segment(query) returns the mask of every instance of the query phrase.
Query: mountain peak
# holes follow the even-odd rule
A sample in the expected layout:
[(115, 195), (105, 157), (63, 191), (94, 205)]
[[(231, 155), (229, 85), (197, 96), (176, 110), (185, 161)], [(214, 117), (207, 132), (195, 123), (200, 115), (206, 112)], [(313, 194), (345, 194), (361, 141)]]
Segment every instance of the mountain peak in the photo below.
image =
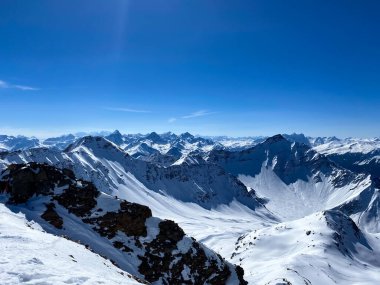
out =
[(280, 141), (287, 141), (285, 137), (283, 135), (279, 134), (275, 135), (266, 139), (264, 142), (264, 143), (271, 144), (276, 143)]
[(184, 140), (188, 139), (192, 139), (195, 137), (193, 135), (188, 132), (184, 132), (186, 133), (182, 133), (180, 136), (181, 139), (186, 139)]
[(107, 136), (105, 138), (114, 143), (118, 145), (120, 145), (124, 143), (123, 137), (121, 133), (117, 130), (114, 131), (114, 132)]
[(292, 142), (295, 142), (307, 145), (308, 146), (310, 146), (310, 142), (308, 138), (303, 134), (302, 133), (298, 134), (297, 133), (294, 133), (290, 134), (283, 134), (283, 137)]
[(162, 139), (160, 135), (155, 132), (152, 132), (146, 136), (145, 139), (148, 139), (154, 142), (158, 142), (162, 141)]
[(86, 136), (82, 138), (81, 138), (66, 148), (65, 152), (69, 152), (73, 150), (78, 147), (83, 146), (87, 147), (91, 149), (98, 148), (106, 148), (113, 147), (118, 148), (116, 145), (107, 139), (99, 136)]
[(119, 130), (116, 130), (109, 135), (120, 135), (121, 137), (121, 134)]

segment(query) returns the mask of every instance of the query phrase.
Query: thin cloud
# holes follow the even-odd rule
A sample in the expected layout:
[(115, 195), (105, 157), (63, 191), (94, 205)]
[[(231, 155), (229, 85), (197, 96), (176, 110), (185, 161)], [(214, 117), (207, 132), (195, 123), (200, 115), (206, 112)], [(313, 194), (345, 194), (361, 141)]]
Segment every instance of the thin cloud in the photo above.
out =
[(215, 114), (215, 112), (210, 112), (206, 110), (200, 110), (195, 112), (194, 112), (188, 115), (182, 116), (183, 119), (188, 119), (192, 118), (201, 117), (213, 114)]
[(0, 81), (0, 88), (3, 89), (16, 89), (24, 91), (32, 91), (39, 90), (39, 88), (37, 88), (29, 86), (21, 85), (17, 85), (11, 84), (5, 81), (1, 80)]
[(122, 112), (139, 113), (151, 113), (151, 111), (147, 110), (134, 109), (128, 108), (122, 108), (112, 107), (108, 107), (104, 109), (107, 109), (105, 110), (111, 111)]
[(199, 117), (207, 116), (213, 114), (217, 113), (215, 112), (211, 112), (207, 110), (199, 110), (187, 115), (182, 116), (178, 118), (172, 117), (168, 119), (168, 123), (173, 123), (179, 119), (189, 119)]
[(12, 88), (14, 88), (25, 91), (32, 91), (39, 90), (39, 88), (32, 87), (28, 86), (20, 85), (13, 85)]

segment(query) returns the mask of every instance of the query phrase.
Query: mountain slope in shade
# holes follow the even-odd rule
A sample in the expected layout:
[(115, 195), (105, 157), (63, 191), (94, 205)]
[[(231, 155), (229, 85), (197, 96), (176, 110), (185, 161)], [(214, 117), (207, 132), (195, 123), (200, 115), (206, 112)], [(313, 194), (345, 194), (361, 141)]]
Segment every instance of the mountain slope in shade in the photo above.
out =
[(347, 214), (348, 215), (365, 230), (372, 233), (380, 233), (380, 225), (379, 221), (380, 213), (380, 178), (375, 178), (377, 179), (372, 179), (372, 183), (370, 187), (361, 192), (356, 196), (351, 199), (347, 202), (338, 206), (335, 208)]
[(247, 186), (252, 188), (259, 197), (268, 200), (267, 208), (285, 219), (299, 218), (316, 211), (332, 208), (341, 204), (371, 186), (371, 181), (369, 177), (364, 175), (357, 175), (334, 164), (324, 156), (319, 154), (306, 145), (288, 141), (282, 135), (277, 135), (254, 147), (240, 152), (213, 151), (210, 155), (208, 161), (219, 165), (229, 172), (237, 176)]
[(380, 176), (380, 149), (376, 149), (367, 153), (359, 152), (346, 152), (342, 153), (329, 151), (329, 152), (325, 154), (329, 159), (342, 166), (354, 172), (359, 173), (365, 173), (370, 175), (375, 178)]
[(243, 277), (243, 270), (224, 261), (221, 257), (186, 235), (180, 227), (174, 222), (153, 217), (151, 211), (148, 207), (117, 199), (99, 192), (91, 183), (81, 180), (76, 180), (74, 174), (68, 169), (59, 170), (51, 166), (40, 164), (32, 163), (27, 165), (23, 164), (11, 165), (1, 174), (0, 186), (4, 193), (2, 198), (6, 204), (12, 211), (22, 211), (29, 220), (34, 220), (47, 231), (59, 235), (67, 235), (71, 240), (76, 240), (111, 260), (120, 268), (153, 284), (245, 284)]
[(378, 192), (379, 186), (370, 175), (354, 173), (337, 165), (325, 156), (318, 153), (306, 145), (288, 141), (282, 135), (277, 135), (250, 149), (239, 152), (214, 151), (210, 154), (209, 161), (217, 164), (238, 177), (246, 186), (251, 188), (257, 196), (267, 201), (266, 206), (269, 210), (280, 217), (283, 221), (301, 218), (312, 213), (328, 209), (338, 209), (349, 215), (361, 227), (371, 232), (379, 232), (379, 225), (380, 213), (378, 208), (379, 202)]

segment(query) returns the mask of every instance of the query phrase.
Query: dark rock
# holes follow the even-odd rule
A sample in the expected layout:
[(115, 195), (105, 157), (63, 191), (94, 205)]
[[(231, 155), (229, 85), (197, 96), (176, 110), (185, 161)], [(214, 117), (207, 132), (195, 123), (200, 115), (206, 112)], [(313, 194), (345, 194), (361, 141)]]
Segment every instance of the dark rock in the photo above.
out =
[(275, 135), (266, 139), (264, 143), (266, 143), (270, 144), (285, 140), (286, 140), (283, 135), (279, 134)]
[(244, 280), (244, 269), (240, 266), (237, 265), (235, 268), (235, 270), (237, 274), (240, 284), (238, 285), (247, 285), (248, 283), (248, 282)]
[(134, 203), (130, 203), (126, 201), (122, 201), (120, 205), (120, 210), (117, 212), (108, 212), (103, 216), (94, 218), (84, 219), (84, 222), (95, 225), (94, 230), (98, 231), (102, 236), (106, 236), (110, 238), (114, 237), (119, 230), (124, 233), (128, 236), (140, 236), (145, 237), (147, 234), (147, 230), (145, 224), (147, 218), (152, 217), (151, 211), (148, 207)]
[[(206, 254), (202, 247), (194, 239), (190, 248), (185, 254), (178, 251), (177, 244), (185, 235), (183, 231), (177, 224), (172, 221), (162, 221), (159, 225), (160, 232), (153, 241), (145, 245), (147, 252), (144, 256), (140, 256), (141, 263), (139, 267), (140, 273), (144, 274), (147, 281), (154, 282), (160, 279), (164, 280), (164, 284), (178, 285), (183, 284), (210, 284), (214, 285), (225, 284), (231, 273), (228, 267), (223, 261), (220, 267), (216, 259), (210, 259)], [(187, 265), (194, 282), (185, 280), (181, 273)], [(164, 274), (170, 271), (170, 275)]]
[[(17, 204), (27, 202), (28, 199), (35, 195), (48, 195), (53, 193), (54, 184), (58, 182), (62, 176), (61, 172), (53, 167), (47, 165), (34, 163), (31, 163), (26, 165), (22, 164), (12, 165), (8, 167), (9, 174), (3, 177), (3, 184), (4, 190), (10, 194), (10, 198), (9, 202)], [(11, 177), (13, 179), (7, 179), (7, 177)]]
[(71, 170), (66, 168), (62, 170), (63, 174), (74, 180), (76, 179), (75, 176), (74, 172)]
[(96, 198), (100, 195), (100, 193), (93, 184), (89, 182), (81, 181), (81, 186), (71, 184), (61, 195), (54, 196), (54, 199), (58, 201), (58, 203), (68, 209), (69, 212), (73, 213), (78, 216), (83, 217), (89, 215), (91, 211), (97, 204)]
[(59, 229), (62, 229), (63, 225), (63, 219), (59, 216), (55, 210), (55, 205), (54, 203), (50, 203), (45, 207), (47, 207), (46, 211), (41, 215), (42, 218), (51, 224), (55, 227)]

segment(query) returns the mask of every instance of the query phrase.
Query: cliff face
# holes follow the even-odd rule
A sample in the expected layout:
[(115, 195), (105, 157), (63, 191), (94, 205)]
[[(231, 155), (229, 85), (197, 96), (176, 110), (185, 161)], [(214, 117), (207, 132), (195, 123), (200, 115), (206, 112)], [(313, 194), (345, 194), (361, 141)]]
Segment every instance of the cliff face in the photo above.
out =
[(0, 190), (6, 195), (8, 207), (18, 209), (41, 224), (46, 231), (56, 234), (65, 235), (69, 238), (77, 241), (114, 262), (117, 266), (141, 279), (154, 284), (228, 284), (232, 280), (239, 280), (237, 284), (247, 284), (243, 279), (243, 270), (226, 262), (218, 255), (185, 234), (183, 230), (173, 221), (159, 219), (152, 216), (152, 212), (148, 207), (116, 198), (100, 192), (92, 183), (76, 179), (72, 171), (66, 169), (60, 170), (45, 164), (30, 163), (11, 165), (0, 174)]

